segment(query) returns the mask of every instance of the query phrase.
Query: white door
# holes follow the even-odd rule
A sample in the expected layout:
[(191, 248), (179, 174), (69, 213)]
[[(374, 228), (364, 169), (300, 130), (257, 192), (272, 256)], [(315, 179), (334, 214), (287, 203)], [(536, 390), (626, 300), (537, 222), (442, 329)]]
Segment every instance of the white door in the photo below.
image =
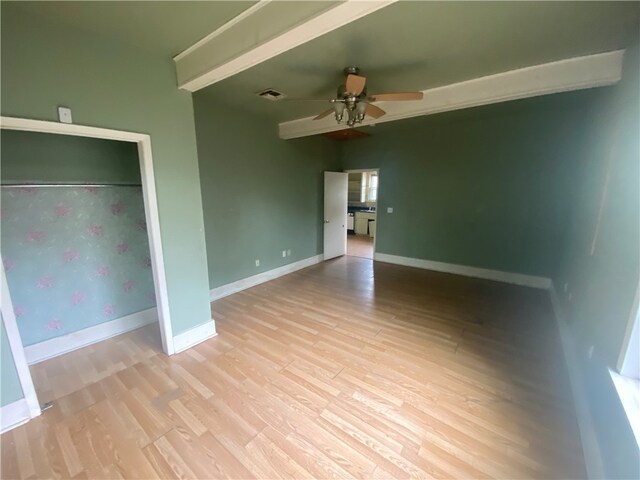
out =
[(324, 258), (325, 260), (346, 254), (347, 239), (346, 235), (347, 215), (348, 183), (348, 174), (340, 172), (324, 172)]

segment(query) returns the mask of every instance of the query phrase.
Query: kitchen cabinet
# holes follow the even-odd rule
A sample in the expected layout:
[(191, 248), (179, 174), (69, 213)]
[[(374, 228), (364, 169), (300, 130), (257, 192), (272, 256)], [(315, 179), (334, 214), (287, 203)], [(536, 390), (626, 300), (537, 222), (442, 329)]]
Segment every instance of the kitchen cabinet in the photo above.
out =
[[(355, 211), (355, 233), (362, 235), (369, 235), (369, 220), (376, 220), (376, 212), (371, 212)], [(375, 229), (372, 229), (374, 233), (375, 235)]]

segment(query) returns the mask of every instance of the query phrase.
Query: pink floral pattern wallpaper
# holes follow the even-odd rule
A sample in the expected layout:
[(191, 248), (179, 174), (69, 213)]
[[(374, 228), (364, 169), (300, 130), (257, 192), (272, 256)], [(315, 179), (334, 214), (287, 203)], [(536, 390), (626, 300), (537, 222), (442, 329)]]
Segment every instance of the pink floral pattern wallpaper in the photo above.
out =
[(49, 187), (1, 188), (2, 209), (0, 234), (2, 258), (21, 336), (26, 346), (34, 344), (150, 308), (156, 305), (141, 187), (111, 186), (107, 187)]

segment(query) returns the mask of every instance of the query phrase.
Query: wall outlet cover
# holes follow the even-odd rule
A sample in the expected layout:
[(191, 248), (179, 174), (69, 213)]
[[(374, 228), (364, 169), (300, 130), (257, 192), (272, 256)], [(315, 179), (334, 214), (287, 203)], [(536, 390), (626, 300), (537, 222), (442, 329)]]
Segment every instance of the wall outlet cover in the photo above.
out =
[(388, 207), (387, 209), (387, 213), (393, 213), (393, 207)]
[(257, 259), (255, 261), (255, 266), (258, 267), (260, 266), (260, 261), (261, 260)]
[(72, 120), (72, 113), (70, 108), (66, 107), (58, 107), (58, 114), (59, 120), (61, 123), (65, 123), (69, 124), (73, 123)]
[(288, 249), (287, 252), (287, 256), (290, 256), (291, 254), (291, 249)]

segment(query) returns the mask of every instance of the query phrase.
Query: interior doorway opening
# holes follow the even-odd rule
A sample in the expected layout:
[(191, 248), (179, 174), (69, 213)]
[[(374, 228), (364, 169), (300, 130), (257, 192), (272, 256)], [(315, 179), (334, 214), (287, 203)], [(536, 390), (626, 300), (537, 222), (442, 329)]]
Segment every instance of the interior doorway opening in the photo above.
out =
[[(139, 356), (160, 353), (162, 349), (142, 188), (138, 151), (135, 144), (121, 141), (15, 130), (1, 130), (2, 166), (0, 190), (2, 209), (1, 241), (3, 265), (21, 340), (40, 403), (54, 401), (99, 381), (114, 372), (140, 360)], [(140, 348), (131, 352), (116, 335), (146, 327), (138, 335)]]
[(374, 256), (377, 227), (377, 214), (379, 183), (379, 169), (361, 169), (359, 170), (345, 170), (348, 174), (347, 226), (347, 255), (373, 260)]
[[(6, 431), (40, 414), (41, 403), (72, 393), (76, 384), (79, 389), (99, 379), (101, 372), (126, 365), (129, 361), (117, 352), (118, 335), (133, 330), (142, 338), (136, 343), (150, 348), (139, 348), (137, 354), (175, 353), (169, 312), (166, 279), (160, 233), (150, 136), (143, 134), (76, 125), (6, 117), (1, 117), (2, 134), (12, 135), (20, 141), (3, 142), (2, 189), (2, 234), (12, 233), (13, 238), (2, 243), (2, 332), (6, 337), (19, 383), (10, 407), (12, 418), (3, 418), (2, 430)], [(110, 171), (98, 144), (88, 145), (78, 151), (71, 147), (63, 166), (48, 161), (54, 144), (65, 144), (63, 139), (98, 142), (127, 152), (126, 173)], [(76, 368), (69, 368), (68, 385), (58, 385), (55, 391), (38, 381), (38, 376), (60, 383), (40, 367), (44, 362), (59, 361), (53, 369), (59, 371), (66, 357)], [(39, 144), (44, 164), (28, 161), (29, 154), (18, 160), (12, 173), (8, 166), (9, 144), (32, 148)], [(104, 252), (132, 267), (132, 271), (114, 263), (112, 268), (97, 257)], [(75, 307), (99, 310), (86, 325), (81, 323), (91, 316), (86, 312), (71, 318)], [(36, 322), (18, 326), (28, 313), (33, 313)], [(32, 303), (29, 296), (41, 292), (43, 304)], [(80, 355), (85, 348), (97, 350), (98, 341), (103, 346), (99, 356), (94, 351)], [(81, 169), (95, 152), (93, 169)], [(109, 297), (117, 292), (120, 296), (120, 309)], [(57, 315), (48, 310), (54, 300), (59, 302)], [(89, 172), (110, 176), (111, 181), (92, 177)], [(32, 135), (46, 135), (51, 143), (36, 139)], [(136, 286), (140, 287), (141, 298), (133, 298)], [(111, 275), (111, 284), (97, 284)], [(41, 228), (37, 222), (45, 222), (50, 229)], [(131, 171), (136, 175), (136, 179), (126, 178)], [(66, 280), (75, 280), (76, 284), (66, 285)], [(19, 265), (26, 269), (17, 275)]]

